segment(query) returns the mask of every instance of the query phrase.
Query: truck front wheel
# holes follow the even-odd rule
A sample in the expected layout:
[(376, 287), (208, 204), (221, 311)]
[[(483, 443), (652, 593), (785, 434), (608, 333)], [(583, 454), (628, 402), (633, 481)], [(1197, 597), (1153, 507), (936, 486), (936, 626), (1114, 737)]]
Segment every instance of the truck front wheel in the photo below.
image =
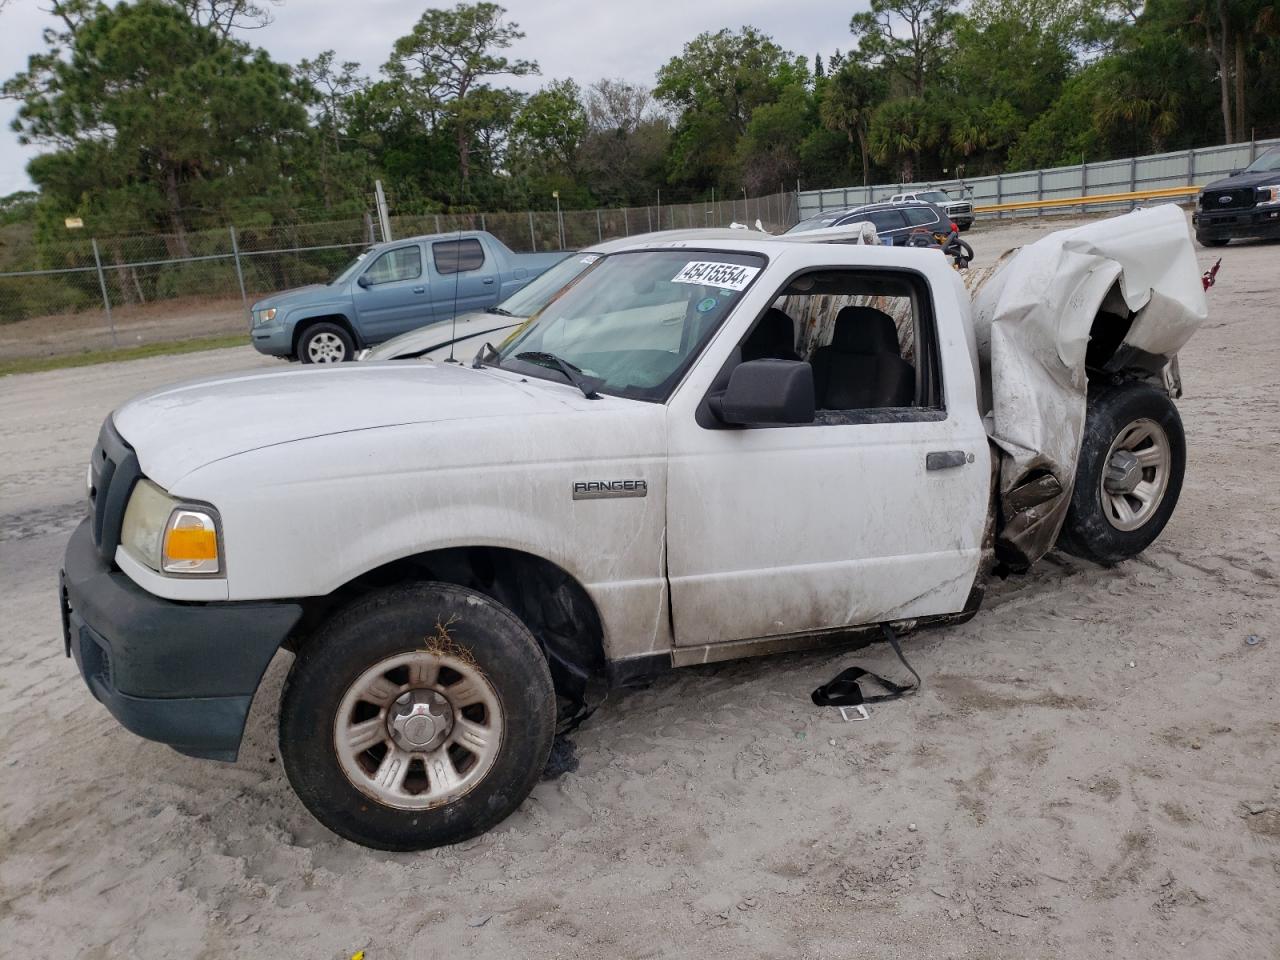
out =
[(355, 352), (354, 343), (350, 334), (339, 324), (325, 321), (313, 324), (306, 329), (298, 340), (297, 355), (303, 364), (322, 363), (338, 363), (353, 360)]
[(514, 811), (532, 790), (545, 766), (554, 734), (556, 702), (548, 665), (533, 635), (513, 613), (483, 594), (450, 584), (426, 583), (392, 588), (368, 596), (342, 611), (299, 651), (283, 693), (278, 739), (286, 774), (303, 804), (321, 823), (340, 836), (366, 846), (390, 850), (418, 850), (459, 842), (487, 831)]
[(1112, 386), (1090, 398), (1071, 503), (1058, 544), (1069, 553), (1107, 565), (1135, 556), (1152, 543), (1162, 531), (1176, 506), (1183, 480), (1186, 454), (1184, 430), (1176, 408), (1167, 394), (1145, 383), (1130, 382)]

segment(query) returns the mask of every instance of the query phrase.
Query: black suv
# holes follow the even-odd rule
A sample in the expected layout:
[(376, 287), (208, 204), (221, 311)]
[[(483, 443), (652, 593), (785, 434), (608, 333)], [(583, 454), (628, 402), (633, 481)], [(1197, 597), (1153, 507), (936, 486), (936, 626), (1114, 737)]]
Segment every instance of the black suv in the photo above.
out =
[(1193, 220), (1197, 239), (1203, 246), (1223, 246), (1232, 238), (1280, 238), (1280, 147), (1275, 147), (1264, 153), (1242, 171), (1236, 171), (1228, 178), (1211, 183), (1201, 191)]
[(875, 227), (878, 235), (884, 244), (902, 245), (913, 231), (924, 230), (946, 234), (952, 231), (952, 221), (940, 208), (931, 203), (916, 201), (895, 203), (878, 203), (826, 211), (802, 221), (786, 232), (796, 233), (841, 226), (860, 221), (870, 221)]

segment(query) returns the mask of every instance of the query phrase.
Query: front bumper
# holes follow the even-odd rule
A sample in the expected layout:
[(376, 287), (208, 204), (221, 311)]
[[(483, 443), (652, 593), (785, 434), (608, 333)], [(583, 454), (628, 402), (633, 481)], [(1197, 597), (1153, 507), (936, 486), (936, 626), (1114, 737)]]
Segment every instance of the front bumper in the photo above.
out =
[(293, 351), (292, 334), (292, 328), (279, 323), (260, 326), (256, 326), (251, 329), (251, 337), (253, 345), (259, 352), (272, 356), (285, 357), (291, 356)]
[(1280, 207), (1263, 207), (1238, 211), (1218, 213), (1198, 210), (1193, 213), (1193, 225), (1197, 235), (1211, 239), (1256, 238), (1280, 238)]
[(64, 652), (73, 658), (91, 692), (125, 728), (144, 738), (165, 743), (190, 756), (235, 761), (254, 693), (271, 658), (301, 617), (301, 605), (289, 602), (185, 603), (161, 599), (147, 592), (102, 558), (93, 543), (88, 519), (77, 528), (67, 546), (60, 586)]

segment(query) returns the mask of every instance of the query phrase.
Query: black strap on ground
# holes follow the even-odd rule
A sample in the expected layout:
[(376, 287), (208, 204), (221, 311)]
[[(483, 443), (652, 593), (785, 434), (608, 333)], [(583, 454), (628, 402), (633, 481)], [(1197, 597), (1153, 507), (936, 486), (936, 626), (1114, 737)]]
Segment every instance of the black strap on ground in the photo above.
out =
[[(902, 664), (915, 678), (915, 683), (903, 686), (860, 667), (846, 668), (830, 681), (814, 690), (811, 696), (814, 704), (820, 706), (852, 706), (890, 701), (917, 693), (922, 688), (922, 679), (904, 656), (895, 633), (888, 624), (881, 624), (883, 638), (890, 644)], [(864, 695), (858, 681), (864, 678), (880, 686), (888, 693), (869, 696)]]

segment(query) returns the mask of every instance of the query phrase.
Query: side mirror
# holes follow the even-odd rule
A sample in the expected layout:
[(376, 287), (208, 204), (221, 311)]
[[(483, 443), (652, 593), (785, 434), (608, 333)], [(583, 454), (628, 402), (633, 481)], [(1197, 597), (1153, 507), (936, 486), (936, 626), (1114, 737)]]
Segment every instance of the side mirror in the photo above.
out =
[(365, 289), (369, 288), (372, 284), (366, 273), (361, 275), (357, 279), (356, 283), (360, 287)]
[(1239, 175), (1244, 172), (1242, 168), (1236, 168), (1238, 169), (1233, 169), (1229, 171), (1229, 176), (1233, 177)]
[(764, 424), (800, 424), (813, 422), (815, 415), (815, 392), (812, 368), (808, 362), (774, 359), (761, 359), (740, 364), (732, 371), (727, 389), (722, 394), (708, 398), (708, 405), (713, 415), (726, 425)]

